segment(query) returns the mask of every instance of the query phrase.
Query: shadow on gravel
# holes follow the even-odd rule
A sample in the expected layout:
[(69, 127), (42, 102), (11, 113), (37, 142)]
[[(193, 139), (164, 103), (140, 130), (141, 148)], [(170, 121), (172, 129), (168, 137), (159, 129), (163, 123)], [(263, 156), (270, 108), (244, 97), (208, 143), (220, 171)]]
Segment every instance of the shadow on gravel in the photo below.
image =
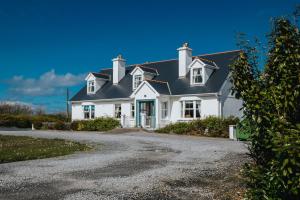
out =
[(66, 174), (67, 176), (71, 176), (72, 178), (81, 179), (97, 180), (102, 178), (109, 177), (125, 177), (132, 176), (134, 175), (153, 168), (163, 167), (167, 164), (167, 160), (158, 159), (134, 158), (133, 159), (129, 159), (124, 161), (116, 162), (110, 165), (104, 167), (98, 168), (96, 168), (92, 170), (87, 170), (77, 171), (70, 173)]
[(30, 183), (26, 183), (24, 182), (20, 184), (12, 186), (8, 188), (1, 188), (0, 191), (0, 199), (11, 200), (19, 199), (26, 200), (47, 200), (60, 199), (69, 194), (71, 194), (82, 191), (83, 190), (77, 189), (62, 190), (60, 189), (69, 184), (69, 182), (65, 181), (50, 181), (48, 182)]

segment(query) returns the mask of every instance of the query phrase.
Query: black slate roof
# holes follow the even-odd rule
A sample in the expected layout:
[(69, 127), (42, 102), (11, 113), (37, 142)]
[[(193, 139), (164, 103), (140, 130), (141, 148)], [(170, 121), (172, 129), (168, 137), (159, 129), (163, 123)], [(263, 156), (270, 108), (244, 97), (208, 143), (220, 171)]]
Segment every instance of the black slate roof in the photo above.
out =
[[(189, 72), (184, 78), (178, 78), (178, 59), (155, 62), (147, 63), (140, 64), (146, 68), (152, 68), (157, 70), (158, 75), (154, 77), (152, 81), (148, 81), (159, 93), (164, 94), (170, 94), (175, 95), (192, 94), (211, 93), (215, 93), (219, 92), (221, 88), (229, 73), (229, 65), (236, 59), (240, 52), (240, 50), (232, 51), (203, 55), (198, 56), (203, 62), (207, 62), (207, 64), (212, 65), (212, 62), (216, 64), (219, 68), (214, 71), (209, 78), (205, 84), (201, 86), (190, 86), (190, 76)], [(104, 99), (127, 98), (131, 95), (132, 91), (132, 77), (130, 73), (137, 65), (129, 65), (126, 69), (125, 76), (120, 81), (117, 85), (112, 84), (112, 81), (108, 81), (103, 85), (101, 89), (94, 94), (87, 94), (86, 85), (76, 94), (71, 98), (71, 101), (91, 100)], [(100, 70), (100, 73), (107, 74), (112, 77), (112, 68)], [(163, 82), (167, 82), (169, 86), (165, 83), (160, 83)], [(193, 57), (194, 60), (197, 57)], [(159, 80), (160, 82), (154, 82)]]
[(168, 82), (159, 81), (155, 80), (146, 80), (159, 94), (170, 95), (171, 93), (170, 89), (169, 88)]
[(157, 69), (150, 67), (152, 68), (148, 67), (147, 67), (143, 65), (139, 65), (141, 66), (137, 66), (140, 67), (143, 71), (148, 72), (154, 74), (156, 74), (157, 76), (158, 72)]

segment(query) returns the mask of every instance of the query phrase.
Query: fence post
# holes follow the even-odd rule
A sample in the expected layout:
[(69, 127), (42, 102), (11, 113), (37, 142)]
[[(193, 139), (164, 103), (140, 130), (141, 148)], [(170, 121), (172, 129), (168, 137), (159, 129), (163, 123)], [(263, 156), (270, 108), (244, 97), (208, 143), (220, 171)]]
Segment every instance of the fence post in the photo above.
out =
[(32, 130), (35, 130), (34, 125), (32, 122)]
[(236, 125), (229, 125), (229, 137), (231, 140), (235, 140), (236, 141), (237, 140), (236, 131)]

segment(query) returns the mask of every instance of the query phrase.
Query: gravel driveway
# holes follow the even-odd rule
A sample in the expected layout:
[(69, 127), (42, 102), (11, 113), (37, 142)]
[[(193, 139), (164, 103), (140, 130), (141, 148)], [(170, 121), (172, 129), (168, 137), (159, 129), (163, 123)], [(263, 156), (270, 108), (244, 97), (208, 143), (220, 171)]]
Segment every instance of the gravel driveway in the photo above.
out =
[(13, 199), (64, 199), (68, 200), (87, 199), (214, 199), (227, 199), (226, 193), (230, 190), (234, 190), (238, 183), (236, 176), (239, 167), (247, 158), (247, 148), (244, 143), (231, 141), (227, 139), (206, 138), (189, 136), (163, 135), (159, 134), (139, 132), (131, 132), (120, 134), (81, 132), (21, 131), (0, 131), (4, 135), (24, 135), (48, 138), (61, 138), (90, 144), (96, 147), (94, 151), (53, 158), (28, 161), (24, 161), (5, 164), (0, 164), (0, 199), (8, 200)]

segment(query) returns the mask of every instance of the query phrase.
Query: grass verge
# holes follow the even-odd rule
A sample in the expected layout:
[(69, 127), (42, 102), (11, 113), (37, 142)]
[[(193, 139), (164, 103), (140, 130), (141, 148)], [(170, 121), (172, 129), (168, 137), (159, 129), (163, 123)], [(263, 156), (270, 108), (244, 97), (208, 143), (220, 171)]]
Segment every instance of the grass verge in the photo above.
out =
[(60, 156), (71, 154), (77, 151), (86, 151), (92, 149), (89, 146), (75, 142), (59, 139), (48, 139), (36, 138), (24, 136), (14, 136), (0, 135), (0, 163), (4, 163), (11, 162), (29, 160), (46, 158)]

